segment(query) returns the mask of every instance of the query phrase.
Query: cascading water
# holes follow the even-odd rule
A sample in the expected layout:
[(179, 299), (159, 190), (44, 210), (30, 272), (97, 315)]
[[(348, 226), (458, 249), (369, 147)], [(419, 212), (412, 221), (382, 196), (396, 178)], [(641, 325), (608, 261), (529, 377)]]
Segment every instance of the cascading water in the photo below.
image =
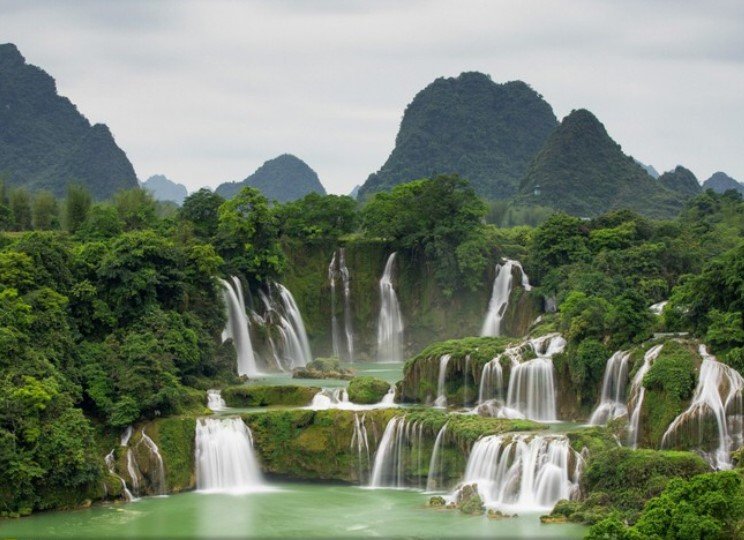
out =
[[(332, 332), (333, 355), (338, 358), (344, 358), (351, 363), (354, 358), (354, 342), (352, 325), (351, 308), (350, 274), (345, 261), (345, 248), (339, 248), (333, 255), (328, 268), (328, 277), (331, 290)], [(343, 308), (344, 320), (344, 341), (341, 338), (337, 315), (336, 298), (336, 282), (340, 277), (343, 289), (344, 304)]]
[(503, 399), (503, 370), (501, 364), (501, 356), (498, 356), (484, 365), (480, 380), (478, 400), (478, 404), (482, 404), (489, 400), (498, 399)]
[(653, 363), (662, 351), (663, 343), (652, 347), (644, 354), (643, 363), (636, 373), (632, 380), (629, 392), (628, 405), (629, 422), (628, 431), (628, 445), (635, 449), (637, 445), (641, 410), (645, 396), (645, 388), (643, 385), (643, 379), (650, 369)]
[(309, 408), (315, 410), (351, 408), (353, 404), (350, 403), (347, 392), (345, 388), (336, 388), (332, 389), (324, 388), (315, 394)]
[(446, 422), (439, 431), (436, 437), (430, 462), (426, 486), (426, 490), (430, 492), (435, 491), (438, 487), (442, 487), (444, 476), (444, 472), (443, 467), (444, 461), (441, 456), (441, 448), (444, 443), (447, 427)]
[(115, 458), (114, 456), (115, 450), (112, 449), (110, 453), (106, 455), (104, 459), (108, 472), (119, 480), (121, 484), (123, 494), (126, 501), (130, 502), (134, 500), (134, 496), (129, 490), (125, 481), (116, 471), (115, 466)]
[(451, 358), (451, 354), (446, 354), (440, 357), (439, 364), (438, 384), (437, 393), (437, 397), (434, 403), (435, 407), (444, 408), (447, 406), (446, 387), (446, 380), (447, 368)]
[(356, 450), (357, 458), (357, 479), (361, 485), (365, 482), (365, 473), (370, 462), (370, 453), (369, 440), (366, 425), (366, 417), (363, 413), (360, 420), (359, 414), (354, 413), (354, 429), (350, 446), (351, 451)]
[(158, 447), (155, 443), (146, 433), (143, 428), (141, 432), (141, 437), (138, 445), (144, 443), (148, 449), (152, 458), (154, 458), (155, 470), (154, 475), (150, 474), (151, 480), (151, 486), (156, 495), (164, 495), (166, 492), (165, 470), (163, 460)]
[(286, 344), (289, 350), (285, 352), (290, 368), (299, 367), (303, 367), (313, 360), (303, 320), (299, 309), (292, 294), (286, 287), (278, 283), (276, 285), (281, 299), (284, 316), (279, 319), (282, 327), (285, 331)]
[[(694, 441), (697, 447), (712, 466), (717, 469), (732, 469), (731, 452), (744, 443), (744, 410), (743, 406), (744, 378), (734, 369), (717, 361), (707, 350), (704, 345), (700, 345), (699, 352), (703, 359), (695, 392), (689, 407), (674, 420), (662, 437), (662, 448), (674, 447), (683, 440)], [(717, 445), (709, 453), (704, 447), (713, 442), (707, 439), (706, 424), (712, 420), (716, 423)]]
[(509, 297), (512, 290), (513, 272), (513, 268), (518, 268), (522, 277), (521, 286), (526, 290), (531, 290), (528, 277), (518, 261), (505, 259), (503, 264), (497, 264), (496, 269), (496, 276), (493, 284), (492, 295), (489, 304), (488, 311), (481, 330), (481, 336), (488, 336), (492, 337), (501, 335), (501, 322), (508, 306)]
[(392, 273), (397, 252), (393, 252), (387, 259), (384, 271), (379, 283), (381, 305), (378, 320), (377, 345), (377, 360), (384, 362), (402, 362), (402, 349), (401, 345), (404, 326), (401, 312), (392, 281)]
[(657, 316), (661, 316), (663, 312), (664, 309), (668, 303), (668, 299), (667, 301), (662, 301), (654, 304), (649, 307), (649, 309), (653, 314)]
[(197, 420), (195, 442), (196, 482), (198, 491), (213, 492), (243, 493), (265, 489), (259, 465), (253, 449), (252, 433), (240, 418), (201, 418)]
[(556, 421), (556, 400), (552, 357), (563, 351), (567, 343), (559, 334), (550, 334), (539, 338), (529, 340), (528, 344), (536, 354), (536, 358), (521, 362), (515, 360), (513, 355), (506, 404), (507, 408), (518, 412), (528, 419), (540, 421)]
[(617, 351), (608, 359), (604, 373), (600, 403), (594, 411), (589, 421), (590, 425), (604, 425), (609, 421), (628, 414), (625, 392), (628, 381), (630, 353), (625, 351)]
[(487, 507), (526, 510), (550, 510), (560, 499), (569, 499), (576, 496), (582, 461), (581, 455), (570, 448), (567, 437), (559, 435), (505, 434), (484, 437), (475, 443), (469, 457), (463, 481), (464, 485), (477, 484), (479, 493)]
[(235, 276), (231, 276), (232, 285), (224, 279), (219, 280), (223, 288), (225, 302), (227, 310), (227, 322), (223, 335), (224, 339), (232, 339), (237, 355), (237, 375), (253, 377), (261, 375), (257, 367), (249, 331), (249, 324), (245, 306), (241, 281)]
[(211, 389), (207, 391), (207, 396), (208, 400), (207, 407), (211, 410), (216, 412), (224, 410), (226, 408), (226, 404), (224, 400), (221, 395), (221, 391), (216, 389)]
[(406, 463), (412, 464), (415, 460), (420, 470), (422, 451), (423, 425), (418, 422), (407, 422), (404, 416), (394, 417), (388, 422), (375, 454), (374, 463), (370, 480), (370, 487), (406, 487)]
[(131, 448), (127, 448), (126, 456), (127, 468), (127, 474), (129, 475), (130, 481), (132, 488), (131, 492), (135, 495), (139, 495), (140, 483), (140, 478), (138, 468)]

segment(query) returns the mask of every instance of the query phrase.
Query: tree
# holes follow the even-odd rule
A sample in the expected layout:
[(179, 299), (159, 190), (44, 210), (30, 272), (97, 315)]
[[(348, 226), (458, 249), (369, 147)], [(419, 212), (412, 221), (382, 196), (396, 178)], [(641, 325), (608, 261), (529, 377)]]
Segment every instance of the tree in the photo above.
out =
[(12, 216), (12, 228), (16, 231), (20, 231), (31, 230), (32, 226), (32, 217), (31, 198), (27, 190), (23, 188), (17, 188), (10, 192), (10, 208)]
[(194, 226), (194, 232), (201, 240), (211, 239), (216, 235), (219, 223), (219, 209), (226, 199), (206, 188), (203, 188), (185, 198), (182, 206), (179, 211), (179, 215), (180, 219), (190, 221)]
[(67, 190), (67, 194), (65, 202), (65, 223), (67, 230), (74, 233), (80, 227), (87, 217), (91, 204), (91, 197), (89, 192), (84, 186), (77, 184), (69, 184)]
[(51, 192), (43, 190), (36, 193), (33, 203), (33, 221), (34, 229), (39, 230), (46, 230), (59, 229), (60, 225), (59, 218), (59, 208), (58, 201)]
[(278, 241), (278, 230), (275, 217), (269, 208), (267, 200), (257, 189), (245, 187), (233, 198), (220, 205), (218, 230), (215, 242), (218, 252), (223, 258), (231, 273), (240, 273), (246, 276), (254, 283), (265, 283), (280, 273), (284, 264), (284, 256)]
[(123, 230), (123, 225), (116, 208), (109, 204), (99, 204), (92, 207), (86, 219), (77, 232), (77, 237), (86, 240), (101, 240), (118, 236)]
[(589, 251), (587, 245), (588, 231), (581, 219), (562, 213), (558, 213), (553, 215), (536, 230), (529, 249), (529, 261), (530, 275), (539, 280), (543, 277), (552, 269), (564, 265), (589, 260)]
[(349, 196), (327, 195), (321, 195), (317, 193), (311, 193), (301, 199), (273, 207), (281, 234), (286, 236), (305, 240), (320, 238), (335, 238), (354, 232), (358, 223), (357, 202)]
[(137, 188), (119, 191), (114, 197), (114, 205), (117, 210), (125, 231), (139, 230), (152, 227), (156, 220), (157, 209), (157, 205), (155, 200), (150, 192), (146, 190)]

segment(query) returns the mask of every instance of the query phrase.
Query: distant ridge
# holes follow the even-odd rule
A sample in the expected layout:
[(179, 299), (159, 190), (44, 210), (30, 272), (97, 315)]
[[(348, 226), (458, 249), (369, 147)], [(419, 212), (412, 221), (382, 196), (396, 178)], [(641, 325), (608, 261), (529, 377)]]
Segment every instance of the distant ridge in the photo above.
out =
[(525, 83), (520, 81), (497, 84), (486, 74), (468, 71), (455, 78), (439, 78), (420, 91), (406, 108), (392, 152), (379, 171), (370, 175), (359, 191), (360, 200), (378, 191), (388, 191), (398, 184), (438, 174), (455, 173), (468, 180), (478, 194), (490, 198), (507, 198), (514, 195), (528, 166), (557, 124), (552, 108), (542, 97)]
[(608, 135), (603, 124), (589, 111), (581, 109), (571, 112), (551, 135), (530, 166), (521, 184), (518, 202), (552, 207), (580, 216), (592, 217), (612, 209), (628, 208), (652, 217), (669, 217), (675, 215), (682, 207), (685, 197), (679, 193), (669, 189), (653, 178), (632, 158), (624, 154), (620, 146)]
[(67, 98), (58, 95), (54, 79), (43, 70), (27, 63), (15, 45), (3, 43), (0, 47), (0, 148), (0, 175), (4, 176), (10, 185), (26, 187), (31, 190), (48, 189), (58, 196), (64, 196), (68, 182), (76, 182), (85, 185), (95, 199), (105, 199), (122, 189), (138, 187), (135, 172), (125, 153), (117, 146), (108, 127), (103, 124), (92, 125)]
[(685, 196), (690, 197), (694, 196), (702, 191), (702, 187), (694, 174), (689, 170), (679, 165), (674, 170), (663, 173), (658, 179), (659, 182), (670, 190), (675, 191)]
[(232, 198), (245, 186), (250, 186), (258, 189), (270, 200), (275, 200), (279, 202), (287, 202), (301, 198), (308, 194), (315, 192), (325, 196), (326, 192), (317, 175), (304, 161), (291, 154), (284, 154), (266, 162), (251, 175), (241, 182), (232, 182), (224, 183), (217, 187), (215, 192), (227, 199)]
[(174, 202), (180, 206), (188, 195), (188, 190), (183, 184), (177, 183), (172, 181), (163, 175), (153, 175), (142, 183), (142, 187), (151, 192), (156, 200), (163, 201), (169, 201)]
[(737, 181), (723, 172), (720, 171), (715, 173), (703, 183), (703, 189), (710, 189), (717, 193), (723, 193), (729, 190), (735, 190), (744, 195), (744, 184)]

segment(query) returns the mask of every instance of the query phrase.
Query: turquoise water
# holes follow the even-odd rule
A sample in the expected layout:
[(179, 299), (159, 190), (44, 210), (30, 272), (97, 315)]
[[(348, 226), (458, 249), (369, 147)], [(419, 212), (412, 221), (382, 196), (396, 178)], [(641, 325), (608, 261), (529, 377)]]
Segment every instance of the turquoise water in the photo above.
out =
[[(343, 387), (348, 386), (348, 381), (335, 379), (304, 379), (292, 378), (291, 373), (278, 373), (276, 374), (271, 374), (251, 380), (248, 384), (263, 385), (290, 385), (313, 386), (330, 388)], [(357, 362), (352, 364), (343, 364), (343, 368), (349, 368), (355, 371), (356, 375), (368, 375), (373, 376), (394, 384), (403, 378), (403, 363), (396, 363)]]
[(542, 525), (537, 514), (524, 514), (515, 518), (491, 520), (484, 516), (467, 516), (456, 510), (426, 508), (427, 495), (409, 490), (373, 490), (350, 486), (319, 484), (277, 483), (277, 491), (236, 496), (228, 495), (189, 493), (164, 497), (147, 498), (131, 503), (119, 503), (73, 511), (43, 513), (17, 520), (0, 521), (0, 537), (48, 537), (85, 538), (122, 537), (128, 538), (155, 537), (366, 537), (400, 537), (431, 538), (444, 537), (537, 538), (581, 538), (587, 529), (574, 524)]

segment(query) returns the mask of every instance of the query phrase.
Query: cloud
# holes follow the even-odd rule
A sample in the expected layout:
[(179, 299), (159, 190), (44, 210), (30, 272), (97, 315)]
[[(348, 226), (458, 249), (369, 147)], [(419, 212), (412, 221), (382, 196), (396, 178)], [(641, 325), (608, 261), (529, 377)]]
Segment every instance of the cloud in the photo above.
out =
[(577, 107), (592, 109), (626, 151), (664, 171), (682, 162), (702, 178), (719, 169), (744, 180), (744, 154), (740, 135), (744, 117), (740, 88), (744, 87), (744, 7), (740, 2), (594, 1), (463, 1), (371, 2), (338, 0), (304, 1), (94, 1), (73, 2), (0, 0), (3, 21), (2, 40), (15, 42), (30, 62), (40, 66), (57, 79), (60, 93), (70, 98), (91, 121), (108, 123), (141, 178), (160, 172), (193, 188), (246, 177), (264, 161), (284, 152), (294, 153), (313, 166), (330, 192), (346, 193), (380, 167), (392, 149), (402, 113), (415, 94), (436, 78), (475, 69), (491, 74), (494, 81), (524, 80), (545, 96), (560, 117)]

